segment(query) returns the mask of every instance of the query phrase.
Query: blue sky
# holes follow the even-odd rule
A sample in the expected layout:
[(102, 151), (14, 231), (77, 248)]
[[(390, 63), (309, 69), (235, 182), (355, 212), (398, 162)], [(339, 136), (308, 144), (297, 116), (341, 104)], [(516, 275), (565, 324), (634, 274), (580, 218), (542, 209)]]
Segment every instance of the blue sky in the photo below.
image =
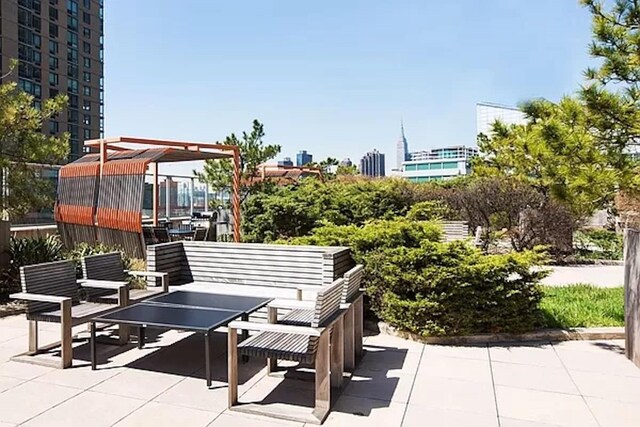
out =
[[(107, 0), (105, 7), (105, 127), (107, 136), (124, 135), (214, 141), (223, 139), (228, 133), (248, 130), (254, 117), (265, 123), (267, 142), (282, 144), (282, 156), (294, 156), (299, 149), (308, 149), (318, 160), (328, 156), (358, 160), (366, 151), (376, 148), (387, 154), (388, 170), (392, 164), (402, 116), (411, 151), (445, 145), (475, 143), (475, 102), (488, 101), (513, 105), (536, 96), (554, 100), (577, 89), (584, 69), (591, 61), (586, 50), (590, 39), (590, 16), (575, 0), (464, 0), (450, 1), (418, 0), (408, 1), (354, 0), (309, 2), (296, 0), (217, 1), (211, 0)], [(176, 167), (175, 174), (191, 171), (191, 167)]]

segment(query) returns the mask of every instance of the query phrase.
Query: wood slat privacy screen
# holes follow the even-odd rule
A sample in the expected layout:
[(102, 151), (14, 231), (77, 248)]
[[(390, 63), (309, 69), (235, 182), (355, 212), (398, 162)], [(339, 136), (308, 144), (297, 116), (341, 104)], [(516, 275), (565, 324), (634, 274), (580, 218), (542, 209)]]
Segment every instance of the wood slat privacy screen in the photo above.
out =
[(57, 199), (54, 213), (63, 243), (68, 247), (72, 247), (75, 242), (83, 241), (93, 244), (96, 240), (96, 232), (94, 220), (99, 176), (99, 163), (72, 163), (60, 168), (57, 195)]
[(59, 227), (63, 242), (66, 247), (72, 247), (79, 242), (95, 243), (99, 241), (111, 246), (120, 247), (132, 256), (140, 258), (145, 258), (145, 250), (142, 238), (142, 211), (144, 192), (144, 183), (146, 168), (152, 159), (146, 158), (137, 159), (114, 160), (104, 163), (100, 179), (100, 162), (79, 162), (66, 165), (60, 170), (55, 217)]

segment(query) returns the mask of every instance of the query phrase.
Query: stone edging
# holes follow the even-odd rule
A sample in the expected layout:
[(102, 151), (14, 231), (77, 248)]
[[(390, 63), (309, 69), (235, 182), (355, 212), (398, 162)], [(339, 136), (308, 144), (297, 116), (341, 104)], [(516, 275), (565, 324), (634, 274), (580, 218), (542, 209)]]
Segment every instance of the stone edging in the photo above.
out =
[(568, 330), (556, 329), (549, 329), (517, 334), (484, 334), (463, 336), (441, 337), (423, 337), (417, 334), (400, 330), (383, 322), (366, 322), (367, 329), (378, 330), (382, 333), (413, 341), (431, 344), (459, 345), (468, 344), (478, 344), (508, 342), (543, 341), (593, 340), (625, 339), (624, 327), (577, 328)]
[(23, 304), (13, 304), (10, 306), (4, 306), (0, 307), (0, 318), (8, 317), (11, 316), (21, 314), (25, 312), (25, 308)]

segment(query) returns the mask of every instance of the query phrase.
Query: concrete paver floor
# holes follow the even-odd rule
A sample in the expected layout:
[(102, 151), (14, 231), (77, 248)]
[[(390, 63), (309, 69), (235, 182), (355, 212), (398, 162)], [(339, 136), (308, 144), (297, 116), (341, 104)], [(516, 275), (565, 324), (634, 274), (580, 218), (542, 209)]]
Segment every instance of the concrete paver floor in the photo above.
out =
[[(351, 380), (337, 399), (325, 425), (355, 427), (360, 425), (401, 426), (529, 427), (536, 426), (640, 426), (640, 370), (625, 358), (623, 341), (580, 341), (556, 343), (543, 342), (455, 347), (426, 345), (384, 335), (376, 335), (365, 338), (366, 352)], [(90, 371), (87, 345), (81, 341), (77, 344), (73, 369), (60, 370), (9, 361), (9, 356), (25, 350), (27, 343), (27, 323), (22, 315), (0, 319), (0, 426), (203, 426), (276, 426), (301, 424), (227, 411), (225, 333), (217, 334), (213, 388), (207, 389), (202, 378), (202, 338), (179, 332), (165, 332), (150, 340), (147, 348), (98, 346), (103, 356), (97, 371)], [(301, 403), (312, 398), (313, 385), (265, 376), (264, 362), (253, 360), (240, 366), (240, 399), (260, 399), (271, 397)], [(55, 339), (55, 329), (47, 328), (47, 334)]]

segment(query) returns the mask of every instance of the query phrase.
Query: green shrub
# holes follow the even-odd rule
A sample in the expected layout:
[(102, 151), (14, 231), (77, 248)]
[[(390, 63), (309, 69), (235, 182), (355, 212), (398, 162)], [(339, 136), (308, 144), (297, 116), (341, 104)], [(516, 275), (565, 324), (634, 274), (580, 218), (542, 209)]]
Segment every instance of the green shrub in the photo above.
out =
[(372, 219), (388, 219), (406, 214), (412, 202), (412, 184), (402, 180), (364, 180), (348, 181), (334, 180), (327, 182), (321, 182), (316, 179), (305, 179), (297, 184), (274, 188), (269, 191), (253, 195), (243, 205), (243, 239), (248, 242), (268, 242), (276, 240), (309, 235), (313, 229), (325, 223), (340, 225), (361, 225)]
[(435, 335), (455, 335), (477, 333), (519, 332), (533, 329), (539, 317), (537, 309), (541, 296), (537, 283), (547, 273), (540, 271), (532, 271), (533, 266), (542, 262), (545, 256), (535, 250), (503, 255), (484, 255), (479, 250), (464, 242), (458, 241), (453, 243), (425, 242), (420, 248), (388, 248), (370, 253), (365, 257), (366, 273), (366, 287), (372, 311), (389, 324), (424, 336)]
[(539, 318), (537, 307), (541, 296), (537, 283), (547, 272), (532, 270), (532, 266), (545, 262), (545, 256), (537, 250), (505, 255), (485, 255), (479, 250), (463, 241), (447, 243), (441, 242), (442, 230), (437, 221), (414, 221), (401, 217), (394, 220), (369, 221), (362, 226), (326, 224), (314, 230), (313, 235), (289, 240), (288, 244), (346, 246), (351, 247), (355, 261), (365, 265), (364, 283), (370, 308), (377, 317), (394, 326), (423, 335), (451, 335), (486, 332), (517, 332), (532, 329)]
[[(76, 273), (78, 278), (83, 277), (81, 259), (86, 256), (96, 255), (113, 252), (120, 252), (123, 262), (124, 268), (128, 270), (141, 270), (145, 269), (145, 264), (143, 260), (129, 257), (122, 249), (116, 246), (110, 246), (100, 242), (93, 245), (84, 242), (80, 242), (72, 249), (64, 252), (64, 258), (73, 261), (76, 265)], [(131, 286), (135, 288), (140, 288), (144, 287), (144, 279), (131, 276), (130, 281)]]
[(9, 246), (10, 266), (0, 279), (0, 294), (2, 294), (4, 299), (9, 293), (20, 291), (20, 267), (27, 265), (56, 261), (63, 259), (63, 247), (61, 242), (58, 237), (53, 236), (34, 238), (17, 238), (11, 237)]
[(409, 210), (406, 217), (411, 220), (417, 220), (421, 221), (439, 219), (446, 219), (453, 216), (450, 207), (445, 202), (438, 200), (429, 200), (416, 203)]
[(574, 235), (574, 245), (578, 256), (583, 258), (590, 259), (622, 260), (623, 255), (623, 236), (613, 231), (602, 229), (594, 229), (592, 230), (583, 230), (577, 231)]

